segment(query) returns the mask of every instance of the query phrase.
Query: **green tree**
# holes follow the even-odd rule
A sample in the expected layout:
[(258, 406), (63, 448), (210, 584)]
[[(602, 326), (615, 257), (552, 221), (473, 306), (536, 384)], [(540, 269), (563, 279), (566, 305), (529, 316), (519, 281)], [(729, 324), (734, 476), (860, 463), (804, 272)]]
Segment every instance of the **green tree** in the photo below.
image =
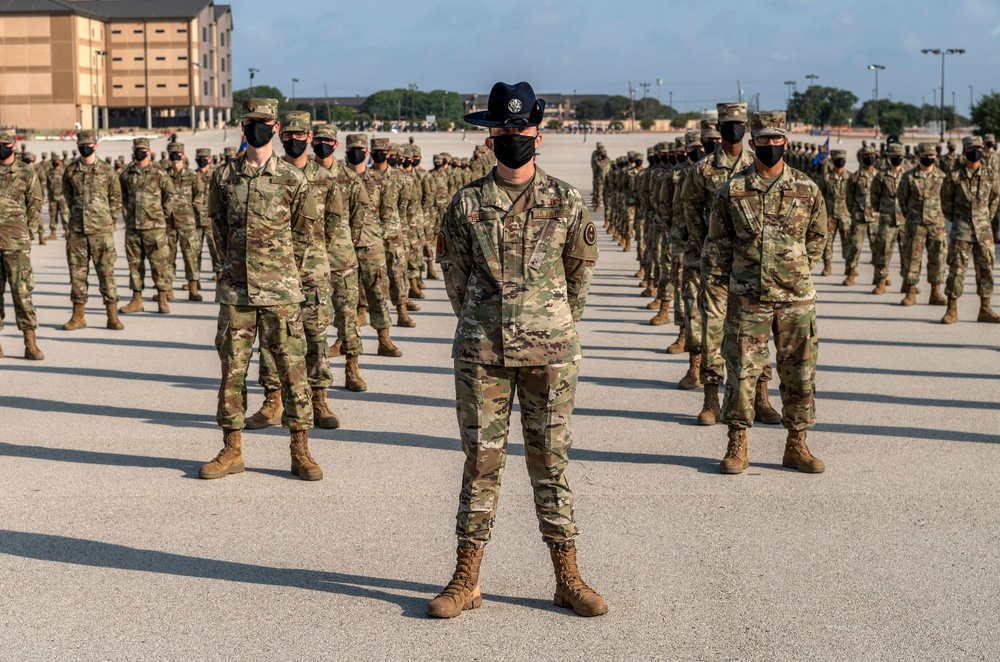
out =
[(549, 120), (546, 124), (546, 129), (554, 131), (561, 131), (563, 124), (561, 120), (553, 118)]
[(645, 118), (640, 121), (640, 126), (642, 130), (648, 131), (655, 126), (655, 120), (651, 118)]
[(610, 118), (605, 116), (606, 108), (603, 102), (593, 99), (587, 99), (578, 103), (575, 108), (575, 116), (577, 120), (609, 119)]
[(912, 126), (906, 113), (899, 109), (893, 109), (880, 115), (879, 123), (882, 134), (891, 135), (902, 136), (907, 125)]
[(853, 115), (853, 106), (859, 100), (852, 92), (835, 88), (814, 85), (809, 87), (804, 93), (795, 92), (788, 106), (790, 115), (809, 124), (823, 128), (831, 124), (836, 125), (845, 124)]
[(977, 126), (977, 134), (982, 135), (989, 133), (995, 134), (1000, 133), (1000, 94), (992, 92), (988, 95), (982, 96), (977, 103), (973, 106), (971, 116), (972, 123)]
[(631, 102), (629, 98), (621, 95), (616, 95), (609, 97), (605, 102), (604, 119), (616, 119), (625, 117), (629, 111), (631, 106)]

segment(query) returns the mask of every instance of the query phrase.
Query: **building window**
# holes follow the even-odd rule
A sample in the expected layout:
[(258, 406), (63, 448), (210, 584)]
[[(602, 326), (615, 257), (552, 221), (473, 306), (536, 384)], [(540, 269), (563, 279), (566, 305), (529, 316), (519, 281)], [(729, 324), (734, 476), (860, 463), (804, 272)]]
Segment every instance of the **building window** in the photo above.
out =
[(157, 34), (164, 34), (166, 30), (162, 29), (156, 29), (154, 32)]
[(202, 67), (207, 69), (209, 65), (209, 59), (207, 54), (203, 55), (203, 63)]
[(158, 56), (158, 57), (155, 58), (156, 61), (165, 61), (165, 59), (167, 58)]
[(226, 71), (226, 62), (225, 58), (220, 58), (220, 63), (221, 71), (224, 72)]
[(225, 42), (226, 34), (225, 32), (221, 32), (220, 35), (220, 46), (223, 47), (225, 46)]
[(122, 89), (123, 87), (123, 85), (119, 84), (115, 84), (114, 86), (113, 84), (113, 89)]
[(143, 84), (135, 84), (135, 87), (140, 89), (145, 87), (145, 85)]
[(187, 29), (185, 28), (178, 28), (177, 32), (180, 34), (181, 33), (187, 33)]
[(144, 58), (140, 56), (141, 57), (135, 57), (134, 60), (137, 61), (143, 61), (144, 59)]
[(208, 41), (208, 37), (207, 28), (203, 26), (202, 31), (202, 40), (203, 42)]
[(178, 59), (180, 61), (185, 61), (188, 59), (187, 56), (179, 56)]
[(221, 86), (221, 96), (224, 97), (226, 96), (226, 86), (227, 85), (223, 84)]
[(209, 97), (209, 85), (207, 81), (206, 80), (203, 84), (203, 88), (204, 90), (203, 95), (207, 97), (208, 95)]
[(113, 57), (112, 60), (114, 62), (121, 62), (123, 58), (119, 57)]
[(112, 30), (112, 34), (114, 35), (118, 35), (121, 34), (121, 30)]
[(187, 88), (188, 86), (188, 84), (186, 83), (180, 83), (179, 86), (181, 88)]
[(143, 34), (143, 30), (141, 29), (137, 29), (132, 31), (135, 34)]
[(159, 88), (166, 88), (166, 84), (157, 84), (156, 87)]

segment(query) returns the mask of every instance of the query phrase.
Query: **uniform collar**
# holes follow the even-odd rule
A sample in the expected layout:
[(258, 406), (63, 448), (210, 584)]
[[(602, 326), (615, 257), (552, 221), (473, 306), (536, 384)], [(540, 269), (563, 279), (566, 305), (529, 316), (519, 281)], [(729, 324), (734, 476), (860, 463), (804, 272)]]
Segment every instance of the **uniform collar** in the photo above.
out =
[[(245, 154), (238, 158), (234, 164), (236, 173), (251, 177), (255, 174), (254, 169), (248, 165), (247, 158)], [(278, 159), (277, 154), (273, 153), (272, 154), (259, 174), (275, 175), (276, 171)]]
[(785, 164), (778, 178), (768, 189), (753, 165), (751, 163), (750, 171), (746, 179), (746, 189), (755, 190), (765, 194), (769, 190), (787, 190), (792, 188), (792, 183), (790, 177), (788, 176), (789, 166)]
[[(551, 197), (548, 193), (544, 184), (547, 180), (547, 176), (541, 168), (536, 165), (533, 179), (523, 194), (525, 211), (536, 206), (548, 206)], [(505, 211), (509, 208), (504, 201), (507, 196), (501, 193), (497, 181), (497, 171), (494, 167), (487, 176), (482, 189), (482, 204)]]

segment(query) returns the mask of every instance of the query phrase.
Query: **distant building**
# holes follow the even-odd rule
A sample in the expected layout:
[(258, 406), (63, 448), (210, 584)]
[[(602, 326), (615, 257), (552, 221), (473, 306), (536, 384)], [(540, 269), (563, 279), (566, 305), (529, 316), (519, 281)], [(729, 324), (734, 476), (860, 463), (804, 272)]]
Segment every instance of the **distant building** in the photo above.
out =
[(90, 128), (189, 126), (193, 128), (215, 126), (230, 119), (232, 103), (232, 13), (229, 5), (217, 5), (211, 0), (5, 0), (0, 3), (0, 126), (14, 126), (40, 130)]

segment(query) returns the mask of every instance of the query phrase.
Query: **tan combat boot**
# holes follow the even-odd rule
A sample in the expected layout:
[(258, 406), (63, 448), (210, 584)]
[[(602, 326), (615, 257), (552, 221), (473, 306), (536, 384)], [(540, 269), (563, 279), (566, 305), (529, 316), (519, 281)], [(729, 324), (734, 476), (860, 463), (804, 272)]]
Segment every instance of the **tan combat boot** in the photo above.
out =
[(411, 312), (415, 312), (420, 311), (420, 305), (411, 300), (407, 300), (405, 306), (407, 311)]
[(689, 390), (694, 389), (702, 385), (700, 381), (700, 375), (701, 353), (691, 353), (689, 356), (689, 368), (686, 374), (678, 383), (678, 388), (682, 390)]
[(911, 285), (906, 286), (906, 294), (904, 298), (901, 302), (901, 305), (906, 306), (912, 306), (916, 303), (916, 299), (917, 289), (915, 285)]
[(728, 445), (726, 454), (720, 463), (720, 472), (724, 474), (740, 474), (749, 466), (748, 453), (748, 444), (746, 436), (746, 430), (729, 427), (728, 432)]
[(389, 328), (377, 329), (378, 341), (378, 345), (377, 354), (381, 356), (394, 357), (401, 357), (402, 353), (400, 349), (393, 344), (390, 338)]
[(426, 261), (427, 273), (427, 280), (438, 280), (438, 275), (434, 267), (434, 263), (432, 259), (428, 258)]
[(671, 354), (678, 354), (684, 352), (685, 336), (685, 329), (682, 325), (679, 329), (679, 334), (677, 339), (670, 345), (666, 348), (666, 353)]
[(343, 342), (339, 337), (331, 347), (330, 345), (329, 352), (329, 356), (333, 357), (343, 356)]
[(357, 322), (359, 327), (367, 326), (367, 306), (359, 306), (357, 309)]
[(124, 325), (119, 321), (117, 306), (117, 302), (113, 302), (111, 303), (106, 303), (105, 306), (107, 318), (106, 328), (112, 330), (124, 330)]
[(131, 301), (127, 304), (119, 309), (120, 314), (130, 314), (144, 312), (144, 306), (141, 297), (141, 292), (133, 291)]
[(323, 388), (314, 388), (312, 391), (312, 405), (315, 425), (319, 428), (324, 429), (337, 429), (341, 426), (341, 422), (339, 418), (329, 407), (327, 400), (327, 389)]
[(358, 368), (358, 356), (347, 356), (345, 366), (345, 386), (349, 391), (360, 392), (367, 391), (367, 384), (360, 375)]
[(283, 409), (280, 394), (280, 390), (265, 390), (265, 399), (260, 409), (245, 421), (245, 429), (254, 430), (280, 425)]
[(437, 618), (454, 618), (460, 615), (463, 611), (477, 608), (482, 605), (482, 598), (478, 580), (484, 548), (458, 547), (456, 568), (451, 580), (438, 596), (429, 602), (426, 608), (426, 615)]
[(654, 291), (650, 285), (645, 285), (643, 289), (640, 294), (641, 297), (648, 297), (653, 295)]
[(46, 240), (48, 241), (57, 239), (57, 233), (56, 229), (52, 229), (50, 233), (47, 237)]
[(994, 323), (1000, 323), (1000, 317), (991, 309), (991, 297), (987, 296), (981, 298), (980, 296), (981, 304), (977, 318), (977, 322)]
[(824, 267), (821, 273), (822, 276), (828, 276), (832, 274), (832, 259), (824, 259)]
[(710, 383), (704, 384), (704, 401), (702, 410), (697, 417), (698, 425), (709, 426), (715, 425), (719, 418), (721, 410), (718, 395), (718, 384)]
[(406, 304), (397, 305), (397, 326), (409, 328), (412, 328), (416, 326), (415, 322), (408, 314)]
[(188, 293), (189, 291), (188, 300), (193, 301), (199, 302), (203, 301), (203, 297), (200, 293), (200, 285), (198, 281), (189, 281), (188, 286)]
[(409, 282), (409, 290), (408, 297), (410, 298), (425, 299), (426, 297), (419, 286), (418, 282), (416, 278), (411, 278)]
[(549, 549), (554, 568), (556, 580), (556, 587), (554, 595), (554, 605), (562, 607), (570, 608), (578, 615), (588, 617), (606, 614), (609, 609), (608, 602), (582, 580), (577, 564), (577, 551), (573, 540), (562, 543), (550, 544)]
[(87, 326), (84, 314), (85, 308), (85, 304), (81, 303), (73, 303), (73, 312), (70, 320), (62, 326), (64, 330), (77, 330), (86, 328)]
[(670, 302), (663, 301), (660, 305), (659, 311), (654, 317), (650, 319), (649, 325), (659, 326), (670, 322)]
[(856, 269), (850, 269), (841, 285), (848, 286), (854, 285), (856, 281), (857, 271)]
[(44, 360), (45, 356), (38, 347), (36, 343), (36, 333), (34, 329), (28, 329), (23, 331), (24, 342), (25, 346), (25, 358), (29, 360), (39, 361)]
[(160, 314), (170, 314), (170, 309), (168, 304), (169, 292), (163, 291), (165, 292), (157, 292), (157, 305), (158, 307), (157, 312)]
[(771, 405), (769, 398), (767, 383), (761, 379), (757, 382), (754, 402), (755, 420), (757, 422), (772, 425), (776, 425), (781, 423), (783, 419), (782, 414), (776, 411)]
[[(657, 298), (646, 304), (645, 308), (649, 310), (658, 310), (660, 306), (663, 302), (661, 299)], [(667, 301), (668, 305), (671, 302)]]
[(190, 287), (190, 283), (188, 282), (183, 284), (182, 283), (181, 290), (184, 291), (189, 291)]
[(635, 272), (634, 277), (637, 278), (641, 279), (645, 279), (645, 272), (644, 267), (640, 266), (640, 268)]
[(40, 245), (46, 245), (47, 243), (46, 236), (43, 232), (39, 232), (38, 236), (39, 244)]
[(323, 472), (321, 468), (312, 457), (308, 445), (308, 430), (290, 431), (291, 473), (306, 481), (318, 481), (323, 479)]
[(231, 474), (244, 472), (244, 463), (242, 453), (241, 430), (235, 429), (223, 429), (224, 437), (224, 446), (213, 461), (203, 465), (200, 469), (199, 476), (203, 479), (216, 479)]
[(0, 359), (4, 358), (4, 354), (2, 348), (2, 346), (0, 346)]
[(876, 282), (872, 294), (879, 295), (886, 293), (886, 286), (888, 283), (886, 279), (880, 278), (876, 280)]
[(796, 431), (789, 430), (788, 434), (782, 464), (785, 468), (792, 468), (805, 473), (821, 473), (826, 469), (823, 461), (813, 456), (806, 445), (806, 430)]
[(957, 304), (957, 299), (954, 297), (948, 297), (947, 308), (945, 315), (941, 319), (941, 324), (953, 324), (958, 321)]
[(623, 252), (630, 252), (631, 250), (631, 239), (629, 238), (625, 238), (623, 248)]
[(929, 305), (944, 306), (948, 303), (941, 291), (941, 284), (931, 284), (931, 292), (929, 296)]

